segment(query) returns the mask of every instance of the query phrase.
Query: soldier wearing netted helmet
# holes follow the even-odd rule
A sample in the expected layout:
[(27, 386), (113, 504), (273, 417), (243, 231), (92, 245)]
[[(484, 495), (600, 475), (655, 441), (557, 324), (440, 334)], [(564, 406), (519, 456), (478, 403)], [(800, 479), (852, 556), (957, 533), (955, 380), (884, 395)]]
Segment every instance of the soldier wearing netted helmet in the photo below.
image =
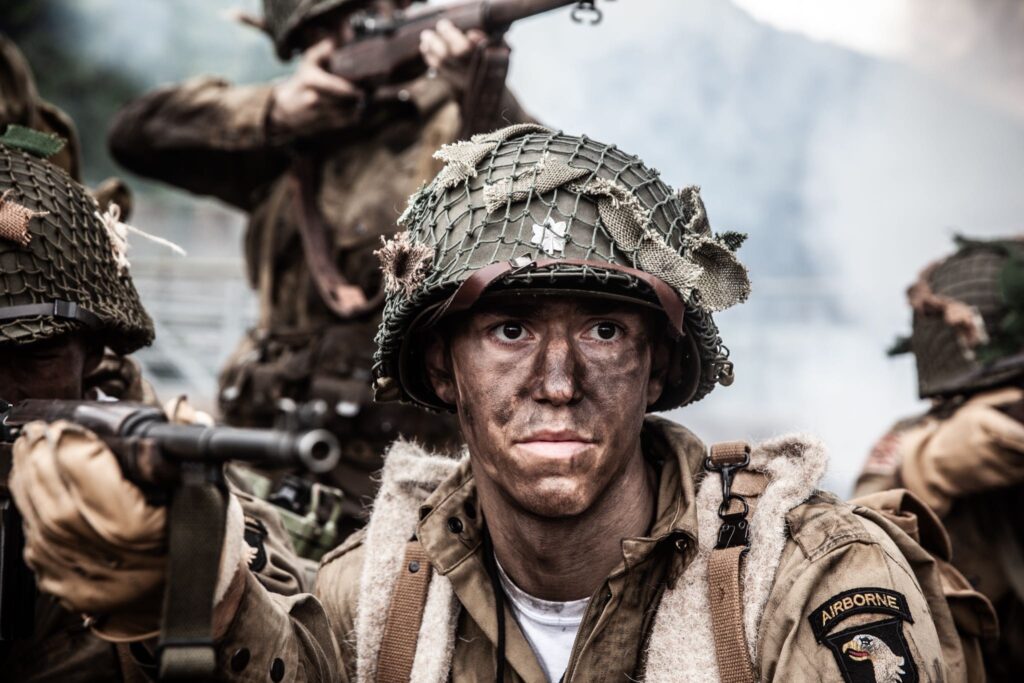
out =
[(956, 238), (956, 252), (926, 267), (907, 293), (913, 313), (912, 334), (898, 341), (892, 353), (914, 353), (920, 397), (932, 402), (927, 413), (900, 421), (874, 445), (857, 482), (858, 494), (900, 487), (913, 491), (941, 517), (952, 541), (953, 563), (995, 607), (1000, 626), (1000, 639), (985, 652), (989, 681), (1016, 680), (1024, 667), (1024, 548), (1020, 531), (1024, 521), (1020, 498), (1024, 491), (1024, 237), (983, 240)]
[(260, 318), (223, 369), (218, 400), (224, 417), (231, 424), (269, 427), (278, 417), (282, 399), (323, 404), (343, 446), (342, 464), (329, 481), (344, 490), (345, 528), (350, 531), (363, 523), (360, 513), (375, 491), (371, 475), (380, 467), (380, 453), (400, 434), (440, 449), (460, 442), (454, 421), (399, 404), (374, 404), (369, 390), (374, 343), (384, 296), (374, 249), (396, 230), (395, 221), (408, 195), (440, 169), (432, 154), (442, 144), (457, 139), (461, 129), (489, 130), (504, 123), (531, 120), (504, 85), (504, 73), (487, 81), (497, 95), (489, 114), (468, 104), (477, 94), (482, 50), (497, 49), (478, 31), (464, 33), (446, 21), (421, 36), (420, 50), (432, 73), (407, 82), (379, 84), (368, 90), (331, 72), (328, 63), (332, 52), (354, 41), (357, 14), (381, 22), (412, 3), (405, 0), (264, 0), (262, 18), (249, 20), (268, 33), (281, 60), (302, 54), (296, 70), (286, 78), (267, 84), (235, 86), (219, 78), (203, 77), (156, 90), (125, 106), (111, 125), (110, 144), (113, 157), (131, 170), (198, 194), (213, 196), (250, 215), (244, 248), (249, 282), (260, 298)]
[[(692, 403), (735, 374), (711, 315), (746, 299), (750, 282), (735, 253), (741, 236), (712, 233), (697, 187), (674, 192), (640, 159), (588, 138), (521, 124), (442, 148), (440, 173), (413, 196), (400, 224), (406, 229), (380, 248), (387, 298), (373, 373), (378, 400), (403, 400), (457, 415), (468, 448), (440, 456), (410, 441), (396, 441), (386, 456), (383, 480), (368, 526), (323, 558), (314, 597), (284, 603), (252, 583), (241, 567), (248, 588), (238, 604), (217, 604), (217, 622), (231, 624), (219, 645), (227, 680), (243, 680), (249, 667), (301, 681), (544, 681), (967, 680), (963, 654), (935, 574), (917, 576), (903, 553), (919, 547), (885, 515), (843, 504), (815, 489), (826, 465), (823, 445), (811, 438), (792, 434), (755, 445), (732, 441), (707, 449), (689, 430), (648, 413)], [(233, 668), (230, 653), (246, 648), (246, 664)]]
[[(87, 683), (134, 680), (126, 669), (135, 660), (128, 645), (140, 622), (152, 631), (153, 623), (133, 617), (143, 610), (138, 595), (159, 598), (165, 567), (166, 537), (164, 513), (135, 488), (118, 488), (118, 477), (93, 477), (92, 486), (75, 487), (63, 464), (73, 462), (95, 471), (120, 472), (105, 443), (80, 426), (62, 422), (47, 427), (38, 422), (26, 430), (36, 441), (29, 447), (34, 477), (11, 463), (18, 460), (18, 447), (0, 441), (0, 679), (11, 683), (53, 681)], [(107, 348), (123, 357), (154, 341), (154, 326), (133, 284), (126, 250), (129, 231), (114, 209), (102, 209), (94, 196), (58, 165), (64, 140), (51, 133), (11, 125), (0, 138), (0, 431), (8, 404), (25, 400), (116, 401), (91, 382)], [(269, 589), (284, 594), (303, 591), (307, 568), (294, 555), (285, 530), (272, 506), (237, 492), (247, 554), (253, 548), (251, 568)], [(83, 594), (123, 605), (120, 621), (84, 616)], [(198, 417), (182, 397), (166, 405), (170, 421), (190, 422)], [(12, 504), (17, 479), (47, 500), (34, 506)], [(75, 579), (96, 581), (101, 590), (72, 589), (61, 571), (70, 568)], [(22, 557), (17, 540), (21, 531), (35, 540), (36, 553)], [(124, 568), (127, 573), (106, 584), (99, 578), (107, 567)], [(135, 545), (132, 535), (143, 528), (156, 534), (149, 544)], [(104, 516), (112, 516), (126, 533), (107, 535)], [(38, 523), (37, 512), (60, 518), (54, 528)], [(62, 582), (69, 594), (45, 591), (54, 581)], [(75, 533), (85, 534), (93, 542), (74, 543)], [(25, 562), (31, 562), (34, 574), (26, 577)]]

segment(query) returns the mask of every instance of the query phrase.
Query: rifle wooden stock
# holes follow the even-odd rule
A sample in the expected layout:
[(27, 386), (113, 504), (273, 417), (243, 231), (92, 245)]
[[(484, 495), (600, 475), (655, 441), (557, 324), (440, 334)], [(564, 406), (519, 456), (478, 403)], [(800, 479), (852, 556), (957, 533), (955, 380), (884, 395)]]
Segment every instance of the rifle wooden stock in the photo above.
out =
[(370, 87), (411, 80), (427, 71), (419, 50), (420, 34), (423, 30), (433, 28), (441, 19), (447, 19), (462, 31), (478, 29), (490, 34), (502, 34), (515, 21), (576, 3), (578, 0), (474, 0), (442, 7), (427, 7), (403, 13), (390, 20), (363, 19), (363, 34), (353, 42), (335, 51), (330, 58), (328, 67), (331, 72), (351, 82)]

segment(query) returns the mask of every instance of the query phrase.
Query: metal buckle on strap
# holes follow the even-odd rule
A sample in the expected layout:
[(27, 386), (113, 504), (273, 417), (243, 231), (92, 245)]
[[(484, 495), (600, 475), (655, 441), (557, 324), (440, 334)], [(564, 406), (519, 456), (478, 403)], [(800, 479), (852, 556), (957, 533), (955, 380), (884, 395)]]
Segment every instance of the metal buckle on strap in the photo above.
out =
[[(722, 501), (719, 506), (718, 515), (722, 522), (719, 530), (719, 534), (715, 549), (723, 549), (741, 546), (748, 549), (750, 545), (749, 526), (747, 519), (750, 507), (742, 496), (732, 493), (731, 488), (734, 476), (737, 471), (746, 468), (750, 462), (750, 447), (746, 446), (742, 460), (734, 462), (715, 464), (710, 454), (705, 459), (704, 466), (706, 470), (719, 472), (722, 485)], [(741, 511), (730, 513), (729, 511), (732, 501), (738, 501), (742, 507)]]

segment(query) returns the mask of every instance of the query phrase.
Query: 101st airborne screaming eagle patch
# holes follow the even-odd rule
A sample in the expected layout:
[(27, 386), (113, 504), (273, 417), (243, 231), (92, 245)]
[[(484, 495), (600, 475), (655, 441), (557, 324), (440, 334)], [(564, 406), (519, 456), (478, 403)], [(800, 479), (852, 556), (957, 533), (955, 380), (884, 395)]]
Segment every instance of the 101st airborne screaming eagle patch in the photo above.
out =
[[(881, 588), (858, 588), (841, 593), (824, 602), (811, 613), (808, 618), (817, 642), (831, 649), (843, 679), (848, 683), (918, 683), (919, 679), (917, 668), (909, 651), (903, 629), (903, 621), (913, 623), (905, 596), (895, 591)], [(880, 620), (833, 632), (839, 623), (854, 615), (866, 613), (886, 615)]]

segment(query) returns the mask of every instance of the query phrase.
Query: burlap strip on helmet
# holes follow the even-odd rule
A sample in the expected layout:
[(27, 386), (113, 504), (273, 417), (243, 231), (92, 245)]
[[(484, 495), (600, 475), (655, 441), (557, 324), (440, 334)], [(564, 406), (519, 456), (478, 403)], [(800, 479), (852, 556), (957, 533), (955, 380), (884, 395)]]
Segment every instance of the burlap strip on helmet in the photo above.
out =
[(31, 234), (29, 230), (29, 223), (31, 219), (50, 214), (46, 211), (34, 211), (9, 199), (13, 191), (9, 189), (0, 196), (0, 239), (11, 241), (23, 247), (27, 247), (31, 241)]
[(550, 154), (545, 153), (529, 173), (525, 173), (515, 177), (508, 177), (486, 185), (484, 189), (485, 207), (489, 214), (498, 210), (507, 203), (519, 202), (528, 199), (531, 193), (544, 194), (590, 174), (588, 170), (571, 166), (563, 162), (551, 162)]
[(468, 141), (462, 141), (445, 145), (434, 154), (434, 158), (444, 162), (445, 166), (435, 179), (434, 190), (435, 194), (439, 194), (478, 174), (475, 167), (502, 142), (533, 132), (551, 133), (551, 130), (540, 125), (527, 123), (510, 126), (488, 134), (475, 135)]
[[(631, 253), (636, 267), (657, 277), (675, 289), (686, 299), (695, 290), (699, 295), (699, 305), (706, 310), (720, 311), (745, 300), (751, 291), (746, 269), (738, 260), (727, 242), (711, 234), (709, 230), (688, 236), (684, 241), (685, 251), (681, 256), (651, 224), (650, 213), (633, 193), (621, 185), (605, 178), (593, 177), (586, 181), (580, 180), (591, 172), (544, 155), (531, 171), (486, 185), (484, 193), (487, 212), (495, 212), (507, 203), (525, 201), (532, 193), (543, 194), (564, 186), (569, 191), (592, 197), (596, 202), (601, 220), (614, 243), (626, 253)], [(692, 222), (707, 225), (697, 188), (685, 188), (696, 209)]]

